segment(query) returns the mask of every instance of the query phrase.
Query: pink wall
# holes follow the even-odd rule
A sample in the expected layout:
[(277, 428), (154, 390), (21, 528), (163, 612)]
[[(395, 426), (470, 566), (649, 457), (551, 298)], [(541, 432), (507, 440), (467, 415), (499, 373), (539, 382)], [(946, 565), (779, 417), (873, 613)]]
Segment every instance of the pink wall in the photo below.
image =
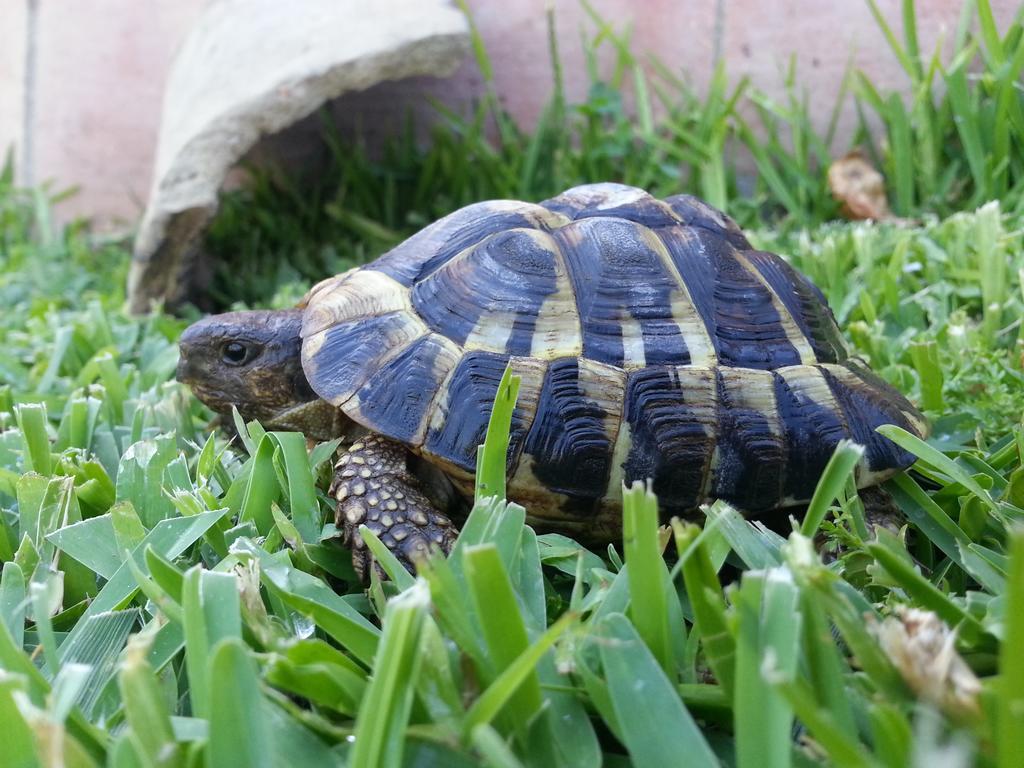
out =
[[(14, 143), (23, 162), (19, 170), (26, 181), (53, 180), (58, 187), (78, 186), (81, 192), (63, 205), (63, 216), (89, 215), (107, 223), (132, 222), (139, 216), (149, 187), (163, 82), (174, 51), (205, 4), (205, 0), (89, 0), (0, 0), (0, 151)], [(716, 54), (724, 56), (731, 76), (750, 75), (758, 86), (780, 94), (783, 68), (792, 53), (797, 53), (800, 78), (809, 88), (823, 126), (828, 119), (849, 57), (882, 87), (903, 87), (906, 81), (878, 31), (864, 0), (829, 3), (807, 0), (593, 0), (598, 12), (620, 29), (632, 25), (633, 51), (653, 54), (700, 87), (708, 81)], [(499, 92), (509, 110), (525, 125), (535, 119), (549, 97), (552, 82), (544, 10), (550, 0), (469, 0), (475, 18), (492, 56)], [(424, 89), (452, 103), (464, 102), (480, 89), (480, 76), (470, 61), (451, 80), (396, 84), (344, 99), (335, 109), (349, 120), (354, 111), (369, 117), (363, 124), (381, 122), (421, 102)], [(569, 99), (584, 97), (586, 81), (580, 37), (581, 28), (593, 28), (577, 0), (553, 1)], [(918, 0), (922, 50), (929, 51), (943, 35), (951, 37), (957, 23), (960, 0)], [(880, 7), (897, 30), (900, 26), (900, 0), (879, 0)], [(1020, 5), (1010, 0), (992, 0), (1005, 25)], [(26, 64), (34, 55), (35, 65), (26, 73)], [(271, 144), (276, 152), (286, 141)]]
[[(140, 215), (148, 192), (165, 75), (177, 46), (205, 3), (201, 0), (165, 0), (143, 3), (126, 0), (91, 0), (86, 4), (63, 0), (35, 0), (34, 36), (29, 33), (29, 0), (0, 0), (0, 19), (21, 15), (26, 33), (20, 44), (23, 55), (32, 56), (27, 49), (34, 42), (35, 65), (27, 84), (25, 67), (9, 79), (7, 69), (0, 69), (0, 104), (16, 101), (5, 92), (16, 89), (21, 98), (20, 125), (10, 126), (3, 111), (0, 116), (0, 141), (18, 143), (19, 173), (26, 182), (52, 181), (57, 188), (78, 187), (79, 193), (62, 205), (64, 216), (97, 215), (105, 221), (134, 220)], [(0, 29), (0, 49), (4, 48), (8, 31), (5, 23)], [(34, 106), (25, 110), (25, 93)]]
[(24, 0), (0, 0), (0, 157), (5, 156), (9, 148), (19, 140), (23, 123), (24, 97), (22, 86), (24, 81), (25, 51), (24, 41), (27, 35), (26, 24), (26, 6)]

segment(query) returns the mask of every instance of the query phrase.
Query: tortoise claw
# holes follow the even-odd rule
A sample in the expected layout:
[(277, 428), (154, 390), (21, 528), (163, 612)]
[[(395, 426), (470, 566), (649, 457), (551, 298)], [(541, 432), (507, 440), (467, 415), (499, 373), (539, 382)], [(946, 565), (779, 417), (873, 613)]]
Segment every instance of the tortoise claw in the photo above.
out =
[(354, 568), (361, 579), (366, 582), (371, 567), (380, 568), (359, 533), (359, 525), (366, 525), (410, 572), (415, 572), (415, 562), (431, 551), (439, 550), (447, 554), (456, 540), (457, 531), (450, 519), (436, 509), (430, 501), (419, 489), (416, 479), (408, 473), (405, 462), (405, 448), (380, 436), (368, 436), (357, 441), (338, 459), (331, 491), (337, 502), (336, 523), (342, 531), (344, 544), (352, 550)]

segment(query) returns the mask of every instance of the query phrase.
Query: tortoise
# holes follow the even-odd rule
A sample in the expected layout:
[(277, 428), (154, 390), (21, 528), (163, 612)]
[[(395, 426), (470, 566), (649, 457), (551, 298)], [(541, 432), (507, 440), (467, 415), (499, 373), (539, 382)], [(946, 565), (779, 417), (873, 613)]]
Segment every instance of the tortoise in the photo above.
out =
[(724, 499), (751, 517), (807, 502), (839, 439), (850, 438), (867, 448), (856, 470), (856, 485), (869, 488), (913, 462), (913, 456), (874, 430), (887, 422), (924, 437), (928, 424), (910, 402), (849, 353), (821, 290), (779, 256), (754, 249), (731, 218), (693, 196), (678, 195), (659, 200), (640, 189), (616, 184), (580, 185), (542, 203), (492, 201), (469, 205), (435, 222), (369, 264), (316, 284), (295, 309), (228, 313), (199, 320), (182, 335), (178, 377), (216, 411), (238, 410), (270, 428), (299, 429), (318, 439), (346, 434), (331, 490), (337, 501), (337, 523), (362, 575), (372, 560), (356, 530), (364, 522), (407, 564), (429, 547), (450, 548), (455, 536), (452, 500), (471, 495), (476, 458), (500, 379), (508, 363), (522, 380), (507, 457), (508, 496), (526, 507), (531, 524), (593, 542), (619, 538), (623, 483), (649, 478), (665, 516), (690, 514), (709, 499)]

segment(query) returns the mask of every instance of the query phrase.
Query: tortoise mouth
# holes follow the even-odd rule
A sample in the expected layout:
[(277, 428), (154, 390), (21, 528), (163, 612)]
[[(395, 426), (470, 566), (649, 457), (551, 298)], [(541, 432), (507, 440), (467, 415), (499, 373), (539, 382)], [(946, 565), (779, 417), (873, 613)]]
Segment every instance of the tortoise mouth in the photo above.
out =
[(204, 357), (202, 353), (203, 349), (201, 345), (191, 343), (185, 338), (192, 329), (192, 325), (179, 340), (179, 359), (177, 364), (175, 376), (176, 380), (190, 387), (193, 391), (204, 390), (209, 390), (208, 384), (211, 380), (211, 371), (207, 369), (203, 362)]
[(187, 356), (183, 354), (180, 354), (176, 370), (175, 378), (179, 382), (187, 385), (195, 389), (194, 380)]
[(212, 410), (220, 414), (230, 414), (233, 405), (241, 411), (243, 407), (241, 403), (234, 402), (224, 391), (216, 386), (216, 381), (212, 380), (208, 371), (206, 371), (186, 354), (185, 349), (182, 349), (175, 375), (176, 380), (188, 387), (195, 397)]
[(185, 379), (178, 377), (179, 381), (187, 385), (195, 397), (212, 410), (221, 415), (230, 415), (233, 406), (244, 413), (244, 405), (233, 401), (218, 390), (205, 386), (192, 379)]
[(230, 402), (231, 398), (227, 397), (223, 391), (218, 390), (215, 386), (211, 386), (209, 381), (201, 377), (195, 369), (187, 364), (186, 358), (182, 358), (178, 365), (176, 373), (176, 380), (188, 387), (194, 396), (217, 413), (230, 413), (232, 405), (240, 408), (240, 404)]

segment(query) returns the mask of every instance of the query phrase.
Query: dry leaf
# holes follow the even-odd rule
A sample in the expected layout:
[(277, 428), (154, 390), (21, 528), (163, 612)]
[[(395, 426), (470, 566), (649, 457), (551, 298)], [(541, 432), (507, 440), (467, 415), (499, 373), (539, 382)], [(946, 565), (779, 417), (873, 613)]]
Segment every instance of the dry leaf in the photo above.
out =
[(854, 220), (887, 220), (893, 218), (887, 199), (884, 178), (880, 172), (876, 170), (861, 152), (856, 150), (833, 162), (828, 171), (828, 184), (833, 197), (842, 204), (841, 212), (846, 218)]
[(955, 649), (955, 634), (934, 612), (913, 608), (900, 607), (894, 617), (888, 617), (879, 625), (874, 623), (870, 626), (884, 652), (897, 668), (905, 681), (918, 697), (955, 719), (970, 719), (980, 715), (979, 695), (981, 691), (980, 681)]

